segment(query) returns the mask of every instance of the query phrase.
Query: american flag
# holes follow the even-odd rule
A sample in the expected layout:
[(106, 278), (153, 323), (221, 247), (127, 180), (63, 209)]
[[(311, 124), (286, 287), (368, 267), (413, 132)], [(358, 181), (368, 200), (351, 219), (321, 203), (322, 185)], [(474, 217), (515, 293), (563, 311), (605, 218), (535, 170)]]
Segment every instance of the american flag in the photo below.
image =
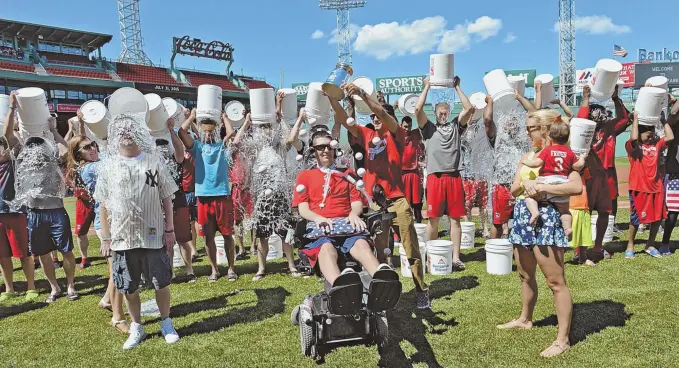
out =
[(679, 212), (679, 179), (675, 178), (671, 178), (667, 184), (666, 197), (666, 204), (668, 212)]
[(614, 47), (613, 56), (626, 57), (628, 54), (627, 50), (624, 47), (617, 45), (614, 44)]

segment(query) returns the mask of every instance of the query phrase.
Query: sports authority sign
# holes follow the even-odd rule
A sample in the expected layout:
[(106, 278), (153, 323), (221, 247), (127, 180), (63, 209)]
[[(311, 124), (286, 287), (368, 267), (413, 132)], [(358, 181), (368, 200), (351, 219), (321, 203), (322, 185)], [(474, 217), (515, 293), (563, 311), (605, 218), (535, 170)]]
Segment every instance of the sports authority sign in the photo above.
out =
[(376, 78), (376, 90), (381, 92), (386, 95), (395, 94), (421, 93), (424, 88), (424, 80), (426, 76), (411, 76), (407, 77), (394, 77)]
[(671, 63), (653, 63), (635, 64), (635, 82), (634, 84), (635, 88), (643, 87), (647, 79), (654, 76), (664, 76), (669, 80), (668, 87), (673, 88), (679, 87), (679, 62), (675, 62)]

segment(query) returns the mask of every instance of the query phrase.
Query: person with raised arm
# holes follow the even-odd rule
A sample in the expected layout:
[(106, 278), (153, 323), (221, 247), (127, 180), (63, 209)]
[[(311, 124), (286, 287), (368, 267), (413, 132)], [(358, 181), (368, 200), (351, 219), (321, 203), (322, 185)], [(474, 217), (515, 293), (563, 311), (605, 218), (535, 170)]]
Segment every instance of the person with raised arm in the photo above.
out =
[(426, 155), (426, 166), (428, 172), (426, 194), (427, 192), (428, 240), (434, 240), (438, 238), (438, 226), (441, 217), (446, 213), (450, 219), (450, 235), (453, 245), (453, 269), (464, 270), (465, 266), (460, 257), (461, 234), (460, 219), (465, 216), (465, 197), (463, 180), (460, 174), (460, 167), (462, 155), (461, 148), (461, 136), (467, 128), (467, 123), (474, 113), (474, 107), (460, 87), (460, 78), (456, 76), (454, 80), (454, 87), (462, 103), (462, 112), (450, 121), (451, 105), (447, 102), (438, 102), (435, 107), (436, 124), (428, 119), (424, 109), (430, 86), (428, 77), (424, 82), (424, 89), (415, 107), (416, 118), (425, 143)]
[[(331, 97), (328, 98), (335, 113), (335, 120), (343, 124), (350, 134), (356, 138), (355, 143), (359, 144), (366, 151), (365, 164), (366, 173), (363, 178), (368, 196), (372, 197), (373, 187), (377, 183), (383, 187), (389, 207), (389, 211), (397, 214), (393, 222), (398, 228), (401, 241), (407, 255), (413, 275), (416, 294), (416, 307), (420, 309), (429, 309), (430, 305), (428, 289), (424, 280), (423, 271), (424, 267), (420, 253), (413, 212), (410, 205), (405, 197), (401, 170), (403, 151), (406, 144), (406, 131), (398, 123), (392, 106), (387, 104), (381, 104), (359, 87), (353, 84), (342, 85), (348, 96), (359, 96), (366, 102), (372, 112), (374, 130), (356, 124), (354, 120), (348, 120), (348, 115), (339, 102)], [(389, 232), (385, 231), (376, 240), (377, 258), (382, 263), (386, 263), (384, 250), (388, 248), (389, 238)], [(387, 228), (392, 224), (382, 224), (383, 228)]]

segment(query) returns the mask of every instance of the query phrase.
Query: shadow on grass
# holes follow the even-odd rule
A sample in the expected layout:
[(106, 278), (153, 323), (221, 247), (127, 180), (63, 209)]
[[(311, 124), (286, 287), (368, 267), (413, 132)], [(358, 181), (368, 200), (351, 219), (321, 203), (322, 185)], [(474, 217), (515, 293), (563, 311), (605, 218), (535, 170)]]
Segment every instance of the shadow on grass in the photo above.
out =
[(31, 303), (24, 303), (10, 306), (6, 307), (0, 307), (0, 320), (27, 312), (43, 308), (49, 304), (42, 302), (33, 302)]
[[(380, 352), (381, 358), (378, 366), (385, 367), (409, 367), (417, 363), (423, 363), (430, 367), (440, 367), (432, 348), (426, 337), (426, 333), (443, 334), (459, 323), (453, 318), (449, 319), (441, 318), (447, 315), (443, 312), (435, 312), (429, 309), (421, 310), (415, 309), (415, 291), (413, 290), (402, 295), (401, 299), (396, 309), (388, 313), (389, 331), (388, 345)], [(469, 276), (454, 279), (448, 278), (435, 280), (430, 284), (430, 300), (450, 298), (453, 293), (460, 290), (473, 289), (479, 285), (477, 277)], [(409, 357), (405, 353), (400, 346), (401, 341), (407, 341), (418, 351)]]
[[(276, 261), (275, 263), (268, 261), (266, 267), (266, 274), (289, 274), (289, 270), (287, 262), (282, 261), (280, 262)], [(252, 263), (241, 264), (237, 263), (235, 270), (239, 277), (246, 274), (255, 274), (258, 270), (258, 266), (256, 262), (250, 262)], [(194, 274), (198, 277), (207, 277), (211, 274), (212, 270), (210, 265), (194, 265)], [(221, 277), (226, 277), (228, 270), (228, 266), (219, 265), (218, 267)], [(178, 280), (184, 280), (185, 276), (178, 276)], [(176, 273), (180, 273), (184, 271), (182, 270)]]
[(465, 263), (470, 262), (485, 262), (486, 258), (486, 254), (485, 249), (481, 243), (481, 247), (478, 247), (479, 243), (476, 243), (475, 246), (478, 246), (477, 247), (474, 252), (465, 254), (461, 252), (460, 257), (461, 261)]
[[(257, 297), (257, 301), (256, 305), (240, 309), (230, 310), (223, 314), (205, 319), (187, 326), (178, 330), (179, 336), (188, 336), (196, 334), (201, 334), (213, 332), (241, 323), (251, 323), (261, 321), (272, 317), (277, 314), (283, 313), (285, 309), (285, 298), (291, 294), (282, 287), (276, 287), (267, 289), (255, 289), (254, 292)], [(199, 301), (187, 303), (173, 307), (171, 315), (174, 317), (187, 315), (194, 311), (214, 310), (222, 308), (227, 306), (226, 300), (226, 296), (222, 296)]]
[[(609, 300), (604, 300), (585, 303), (576, 303), (573, 307), (572, 324), (569, 338), (572, 346), (585, 340), (588, 335), (594, 334), (600, 332), (609, 327), (624, 327), (627, 321), (632, 315), (625, 312), (625, 305), (621, 303)], [(557, 326), (557, 319), (556, 315), (552, 315), (534, 323), (535, 327)]]

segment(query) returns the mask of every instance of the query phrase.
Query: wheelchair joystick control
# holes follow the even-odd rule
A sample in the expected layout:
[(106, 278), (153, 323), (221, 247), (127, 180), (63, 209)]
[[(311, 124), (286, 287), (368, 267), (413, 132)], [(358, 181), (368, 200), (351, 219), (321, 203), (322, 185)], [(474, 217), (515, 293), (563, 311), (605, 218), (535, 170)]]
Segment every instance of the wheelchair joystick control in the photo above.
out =
[(355, 159), (360, 161), (361, 160), (363, 159), (363, 154), (361, 152), (357, 152), (355, 155)]
[(299, 193), (303, 193), (306, 189), (306, 188), (303, 184), (299, 184), (296, 188), (296, 192)]
[(356, 173), (358, 174), (358, 176), (362, 178), (365, 175), (366, 171), (364, 168), (359, 168)]

